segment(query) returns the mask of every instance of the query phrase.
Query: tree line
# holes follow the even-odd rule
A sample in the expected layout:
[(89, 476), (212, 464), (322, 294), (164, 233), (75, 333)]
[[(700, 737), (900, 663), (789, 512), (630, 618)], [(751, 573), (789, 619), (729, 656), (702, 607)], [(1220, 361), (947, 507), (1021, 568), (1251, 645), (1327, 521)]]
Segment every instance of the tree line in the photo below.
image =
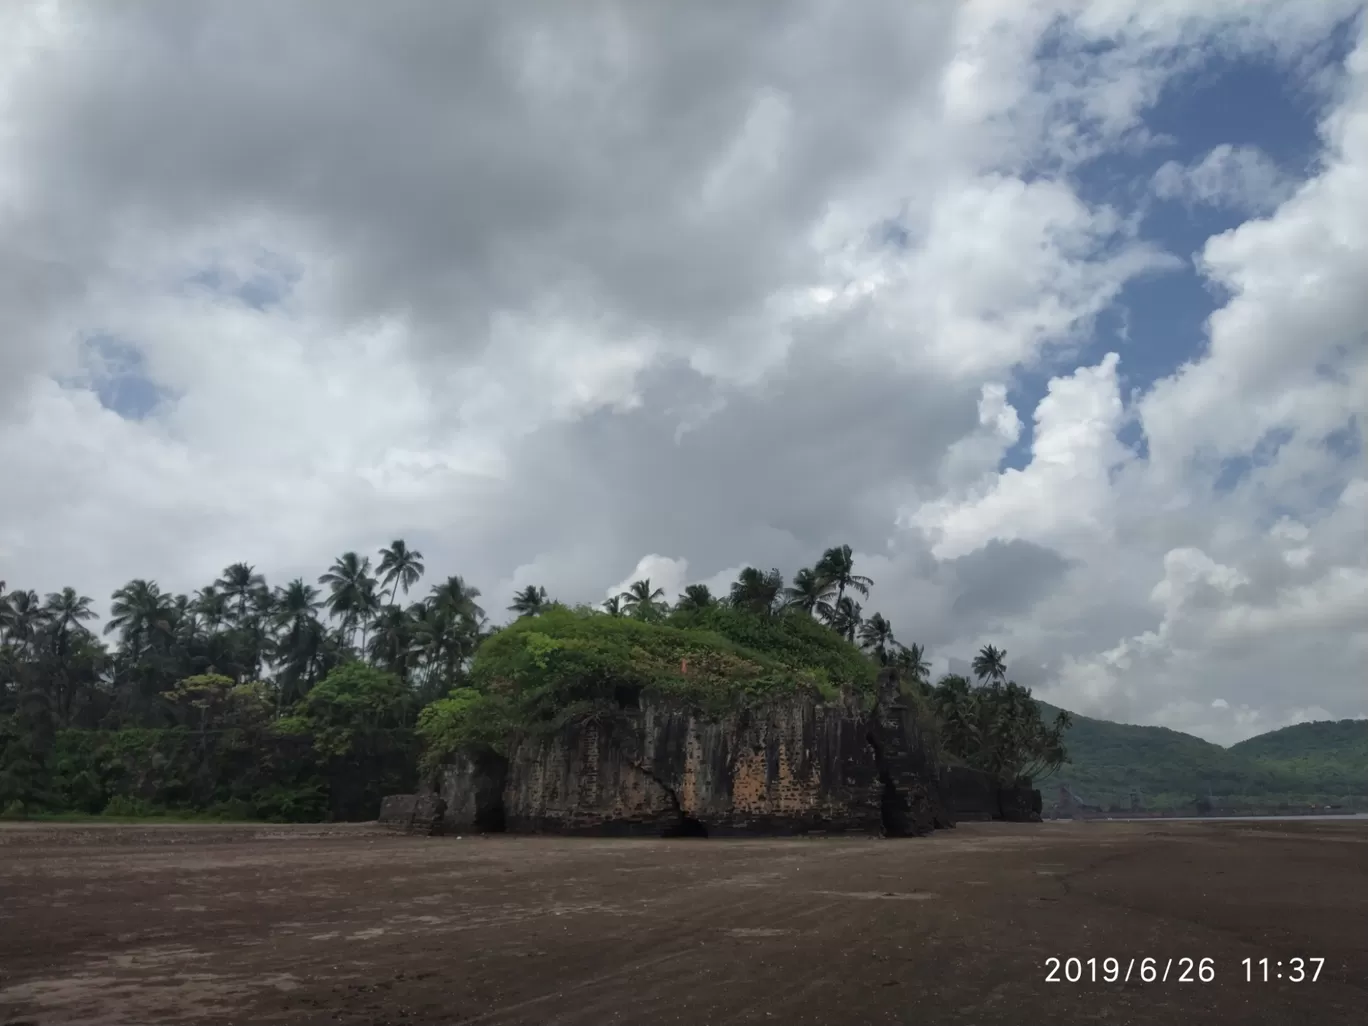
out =
[[(496, 630), (480, 603), (481, 591), (453, 574), (415, 598), (426, 571), (423, 554), (397, 539), (371, 557), (346, 551), (312, 584), (300, 577), (273, 588), (248, 562), (232, 563), (213, 581), (189, 594), (166, 592), (154, 581), (135, 578), (112, 593), (108, 617), (97, 635), (93, 600), (69, 586), (41, 597), (32, 590), (8, 590), (0, 581), (0, 719), (0, 809), (17, 794), (33, 794), (33, 779), (59, 730), (207, 729), (206, 711), (240, 710), (224, 722), (241, 726), (244, 708), (255, 720), (295, 721), (306, 712), (314, 734), (365, 707), (370, 710), (358, 723), (370, 731), (411, 729), (419, 709), (467, 684), (471, 659)], [(743, 569), (725, 595), (713, 595), (704, 584), (689, 585), (672, 601), (648, 579), (638, 580), (599, 608), (600, 615), (658, 621), (672, 613), (724, 605), (760, 617), (809, 616), (883, 666), (894, 666), (927, 697), (942, 723), (942, 743), (948, 753), (991, 769), (989, 751), (1011, 747), (1003, 740), (1015, 729), (1039, 751), (1041, 767), (1062, 756), (1062, 724), (1045, 743), (1028, 713), (1029, 692), (1006, 680), (1005, 653), (986, 645), (973, 663), (978, 684), (949, 675), (932, 687), (924, 647), (900, 642), (883, 614), (864, 615), (858, 598), (867, 598), (874, 581), (856, 572), (850, 545), (834, 546), (788, 581), (779, 570)], [(556, 605), (542, 586), (529, 585), (515, 593), (507, 609), (517, 620)], [(347, 686), (319, 689), (333, 675)], [(376, 671), (359, 675), (350, 666)]]

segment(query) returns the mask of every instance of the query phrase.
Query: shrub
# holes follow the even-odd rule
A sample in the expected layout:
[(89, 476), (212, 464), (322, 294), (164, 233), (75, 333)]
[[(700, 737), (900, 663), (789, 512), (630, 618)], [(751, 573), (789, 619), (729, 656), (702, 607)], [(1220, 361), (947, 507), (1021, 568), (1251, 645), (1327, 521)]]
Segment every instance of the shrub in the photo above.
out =
[(329, 806), (327, 788), (320, 782), (310, 782), (292, 787), (273, 785), (254, 794), (250, 803), (261, 818), (269, 822), (319, 822), (328, 820)]
[(103, 810), (102, 814), (106, 816), (117, 817), (138, 818), (151, 817), (163, 815), (164, 811), (139, 798), (122, 795), (116, 795), (108, 801)]
[(424, 742), (423, 769), (430, 769), (461, 750), (469, 752), (492, 751), (502, 754), (514, 722), (508, 700), (503, 695), (483, 693), (471, 688), (460, 688), (428, 705), (419, 715), (417, 732)]

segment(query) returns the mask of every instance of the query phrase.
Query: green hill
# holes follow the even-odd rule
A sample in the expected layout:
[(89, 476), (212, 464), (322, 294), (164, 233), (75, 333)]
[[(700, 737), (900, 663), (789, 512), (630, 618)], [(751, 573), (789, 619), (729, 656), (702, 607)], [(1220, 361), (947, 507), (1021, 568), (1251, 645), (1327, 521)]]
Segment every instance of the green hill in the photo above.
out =
[[(1054, 776), (1037, 782), (1049, 802), (1058, 783), (1066, 783), (1083, 799), (1105, 806), (1129, 807), (1131, 789), (1138, 789), (1145, 808), (1190, 807), (1195, 797), (1209, 792), (1224, 804), (1260, 806), (1281, 804), (1330, 803), (1368, 807), (1368, 720), (1306, 723), (1261, 735), (1228, 748), (1168, 728), (1122, 724), (1075, 715), (1064, 740), (1071, 759)], [(1042, 702), (1042, 712), (1050, 718), (1059, 710)]]
[(1368, 720), (1323, 721), (1299, 724), (1254, 737), (1231, 747), (1231, 753), (1254, 762), (1299, 784), (1306, 789), (1329, 794), (1362, 794), (1368, 779)]

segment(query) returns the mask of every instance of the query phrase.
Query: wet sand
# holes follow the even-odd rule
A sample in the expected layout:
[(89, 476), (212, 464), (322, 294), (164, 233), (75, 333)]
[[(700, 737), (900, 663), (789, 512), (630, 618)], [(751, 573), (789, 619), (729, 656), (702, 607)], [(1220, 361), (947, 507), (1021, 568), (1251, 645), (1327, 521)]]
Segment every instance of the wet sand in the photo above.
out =
[[(320, 827), (7, 825), (0, 827), (0, 1024), (247, 1023), (433, 1024), (446, 1023), (928, 1023), (932, 1024), (1179, 1023), (1363, 1023), (1368, 1007), (1368, 824), (1360, 822), (1152, 822), (969, 824), (922, 839), (629, 840), (528, 837), (407, 838), (362, 825)], [(1316, 982), (1290, 983), (1291, 958), (1325, 958)], [(1270, 959), (1270, 982), (1246, 982), (1245, 959)], [(1106, 975), (1110, 956), (1131, 981), (1092, 982), (1088, 958)], [(1170, 978), (1143, 982), (1141, 959), (1148, 958)], [(1201, 959), (1210, 959), (1214, 982), (1199, 981)]]

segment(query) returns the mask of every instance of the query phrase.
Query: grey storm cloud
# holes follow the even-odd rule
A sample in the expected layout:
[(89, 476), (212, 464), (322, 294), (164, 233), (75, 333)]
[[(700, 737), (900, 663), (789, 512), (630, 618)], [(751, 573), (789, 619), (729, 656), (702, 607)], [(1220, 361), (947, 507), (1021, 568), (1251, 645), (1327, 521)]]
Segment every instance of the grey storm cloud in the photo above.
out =
[[(407, 318), (428, 347), (445, 353), (482, 348), (495, 313), (569, 301), (609, 309), (617, 318), (705, 344), (719, 327), (756, 311), (766, 294), (814, 274), (814, 254), (805, 237), (836, 186), (855, 180), (908, 123), (908, 98), (931, 93), (951, 27), (954, 3), (869, 3), (853, 19), (841, 4), (827, 2), (720, 4), (701, 16), (690, 4), (383, 4), (331, 1), (284, 4), (81, 4), (70, 8), (68, 41), (35, 73), (18, 75), (10, 106), (33, 113), (18, 122), (11, 144), (27, 207), (8, 228), (4, 278), (49, 304), (72, 299), (127, 234), (183, 231), (237, 217), (264, 216), (292, 225), (334, 262), (333, 312), (341, 320), (392, 313)], [(49, 269), (34, 259), (46, 248), (59, 263)]]

